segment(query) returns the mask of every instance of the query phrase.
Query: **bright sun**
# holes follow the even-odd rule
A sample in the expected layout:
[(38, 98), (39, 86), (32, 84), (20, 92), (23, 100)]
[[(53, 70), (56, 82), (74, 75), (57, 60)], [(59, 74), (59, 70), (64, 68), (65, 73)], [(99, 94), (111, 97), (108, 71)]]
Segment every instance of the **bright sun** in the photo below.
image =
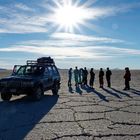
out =
[(84, 24), (85, 21), (88, 17), (88, 11), (85, 7), (76, 5), (69, 1), (69, 3), (65, 2), (63, 4), (57, 3), (56, 2), (57, 6), (55, 9), (52, 10), (54, 11), (53, 18), (53, 22), (59, 26), (59, 29), (64, 29), (65, 31), (72, 32), (74, 31), (74, 28), (79, 28), (80, 23), (81, 24)]

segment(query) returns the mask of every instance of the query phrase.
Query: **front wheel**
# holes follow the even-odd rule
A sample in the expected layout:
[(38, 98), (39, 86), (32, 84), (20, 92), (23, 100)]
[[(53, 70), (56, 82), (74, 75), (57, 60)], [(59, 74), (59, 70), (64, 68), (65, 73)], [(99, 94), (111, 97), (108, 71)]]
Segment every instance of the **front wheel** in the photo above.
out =
[(43, 89), (41, 87), (37, 87), (39, 88), (36, 88), (35, 92), (33, 94), (33, 99), (37, 101), (38, 101), (42, 98), (43, 94)]
[(6, 93), (6, 91), (4, 90), (1, 91), (1, 96), (2, 100), (7, 101), (9, 101), (11, 99), (12, 95), (11, 93)]
[(53, 85), (52, 91), (53, 95), (58, 95), (59, 85), (60, 84), (56, 83)]

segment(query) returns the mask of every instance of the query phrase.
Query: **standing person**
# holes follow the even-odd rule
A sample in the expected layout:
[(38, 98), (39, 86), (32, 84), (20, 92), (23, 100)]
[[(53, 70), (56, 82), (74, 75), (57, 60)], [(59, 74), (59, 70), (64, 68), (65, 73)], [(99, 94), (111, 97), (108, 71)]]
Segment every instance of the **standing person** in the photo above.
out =
[(82, 84), (83, 76), (83, 71), (81, 67), (79, 70), (79, 84), (81, 85)]
[(103, 88), (104, 82), (104, 72), (102, 68), (100, 68), (99, 75), (99, 80), (100, 88)]
[(125, 73), (124, 77), (125, 81), (125, 86), (124, 90), (130, 90), (130, 86), (129, 82), (131, 81), (131, 75), (130, 71), (128, 67), (125, 68)]
[(69, 79), (68, 80), (68, 86), (71, 87), (72, 86), (71, 82), (72, 78), (72, 68), (70, 68), (68, 72)]
[(88, 72), (86, 68), (86, 66), (83, 71), (83, 81), (84, 83), (82, 84), (87, 85), (87, 80)]
[(76, 86), (78, 86), (79, 75), (79, 71), (76, 65), (74, 72), (75, 85)]
[(93, 70), (93, 68), (91, 68), (90, 73), (90, 79), (89, 84), (91, 88), (93, 88), (95, 76), (95, 74)]
[(108, 67), (106, 73), (106, 78), (108, 87), (111, 87), (111, 77), (112, 73), (110, 69)]
[(82, 74), (82, 78), (81, 81), (82, 79), (82, 84), (84, 84), (84, 70), (85, 69), (81, 68)]

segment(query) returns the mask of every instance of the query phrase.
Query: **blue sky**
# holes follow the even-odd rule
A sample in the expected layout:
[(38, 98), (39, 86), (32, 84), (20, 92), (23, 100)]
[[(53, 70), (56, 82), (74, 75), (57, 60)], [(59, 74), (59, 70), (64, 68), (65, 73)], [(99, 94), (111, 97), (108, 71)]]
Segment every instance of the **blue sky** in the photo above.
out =
[(127, 66), (133, 69), (139, 69), (140, 67), (138, 63), (140, 60), (140, 26), (139, 28), (140, 20), (140, 0), (68, 0), (31, 0), (30, 1), (24, 0), (0, 0), (0, 67), (11, 69), (14, 64), (25, 64), (27, 59), (35, 59), (44, 56), (52, 56), (55, 60), (58, 67), (62, 68), (66, 68), (78, 66), (79, 67), (98, 68), (102, 67), (104, 68), (108, 67), (113, 68), (123, 68)]

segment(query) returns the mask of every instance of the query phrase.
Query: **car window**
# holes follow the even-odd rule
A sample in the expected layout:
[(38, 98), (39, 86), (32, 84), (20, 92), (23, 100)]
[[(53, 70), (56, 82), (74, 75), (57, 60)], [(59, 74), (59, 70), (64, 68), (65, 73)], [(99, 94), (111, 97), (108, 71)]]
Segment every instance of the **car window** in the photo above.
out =
[(21, 66), (18, 70), (16, 74), (19, 75), (24, 75), (25, 67), (23, 66)]
[(45, 70), (44, 75), (48, 75), (49, 74), (48, 69), (46, 66)]
[(31, 66), (27, 66), (25, 69), (25, 73), (23, 73), (29, 75), (33, 73), (33, 68), (32, 70)]
[(54, 74), (58, 74), (58, 72), (56, 68), (57, 67), (52, 66), (54, 67), (52, 67), (53, 71)]
[(20, 69), (21, 65), (15, 65), (13, 69), (12, 75), (16, 75), (17, 71)]
[(52, 74), (53, 76), (53, 70), (51, 66), (48, 66), (48, 70), (51, 76)]
[(38, 75), (42, 75), (43, 74), (45, 70), (44, 67), (40, 67), (42, 66), (38, 67), (40, 66), (35, 67), (37, 66), (33, 67), (33, 74)]

